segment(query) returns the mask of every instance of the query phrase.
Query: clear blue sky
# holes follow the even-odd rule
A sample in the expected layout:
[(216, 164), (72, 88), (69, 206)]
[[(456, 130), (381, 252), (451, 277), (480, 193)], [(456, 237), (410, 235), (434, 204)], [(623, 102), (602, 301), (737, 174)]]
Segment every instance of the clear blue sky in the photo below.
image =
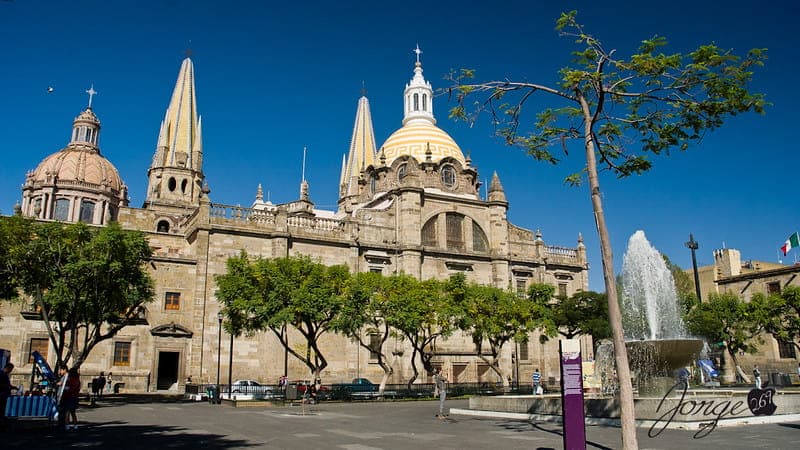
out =
[[(629, 235), (642, 228), (655, 246), (683, 268), (691, 267), (690, 253), (683, 245), (691, 231), (700, 243), (699, 264), (712, 263), (712, 251), (723, 246), (740, 249), (743, 259), (777, 261), (779, 245), (800, 226), (796, 189), (798, 153), (794, 118), (799, 104), (796, 27), (800, 10), (795, 2), (712, 1), (632, 2), (560, 1), (313, 2), (189, 1), (64, 1), (2, 0), (0, 10), (0, 213), (11, 214), (27, 171), (68, 142), (72, 119), (85, 107), (90, 83), (99, 93), (92, 104), (102, 123), (101, 152), (115, 164), (130, 189), (131, 205), (142, 206), (148, 171), (158, 132), (186, 47), (193, 48), (199, 111), (203, 118), (204, 166), (214, 203), (250, 205), (260, 182), (276, 204), (298, 198), (303, 146), (308, 146), (307, 176), (312, 200), (322, 209), (335, 209), (342, 154), (347, 151), (362, 80), (368, 89), (378, 146), (401, 124), (403, 87), (412, 75), (415, 44), (420, 43), (425, 76), (437, 89), (448, 85), (442, 78), (451, 68), (477, 68), (479, 79), (507, 78), (553, 84), (575, 46), (552, 29), (561, 10), (577, 9), (586, 29), (624, 57), (644, 39), (656, 34), (669, 38), (669, 51), (684, 52), (711, 41), (742, 54), (752, 47), (769, 48), (768, 65), (757, 73), (754, 88), (765, 93), (772, 105), (764, 116), (748, 115), (736, 118), (688, 151), (656, 159), (654, 169), (646, 175), (622, 180), (603, 174), (601, 182), (618, 271)], [(485, 180), (498, 171), (510, 203), (509, 219), (521, 227), (541, 230), (548, 245), (575, 246), (578, 234), (583, 232), (591, 266), (590, 289), (604, 291), (598, 243), (587, 189), (566, 187), (561, 182), (571, 168), (540, 164), (497, 140), (485, 123), (472, 128), (447, 119), (448, 100), (440, 96), (434, 104), (439, 126), (449, 132), (471, 158)]]

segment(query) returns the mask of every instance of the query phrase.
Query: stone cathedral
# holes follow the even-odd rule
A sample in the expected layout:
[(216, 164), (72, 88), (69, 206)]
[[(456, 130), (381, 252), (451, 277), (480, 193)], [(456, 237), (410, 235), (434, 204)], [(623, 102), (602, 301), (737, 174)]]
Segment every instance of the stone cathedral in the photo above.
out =
[[(326, 264), (345, 264), (353, 272), (407, 273), (421, 279), (443, 279), (462, 271), (470, 281), (523, 291), (531, 282), (551, 283), (562, 296), (588, 289), (588, 263), (580, 235), (576, 247), (546, 245), (540, 232), (515, 226), (506, 219), (509, 205), (497, 172), (492, 176), (486, 197), (482, 199), (478, 171), (447, 132), (437, 126), (432, 85), (424, 78), (418, 52), (412, 76), (402, 92), (404, 111), (400, 127), (378, 148), (367, 96), (358, 99), (351, 141), (342, 163), (337, 211), (317, 209), (308, 194), (308, 183), (303, 179), (297, 200), (275, 204), (264, 200), (260, 185), (250, 208), (213, 203), (210, 186), (226, 180), (206, 180), (203, 169), (202, 125), (196, 102), (193, 63), (188, 57), (182, 62), (176, 84), (157, 136), (144, 203), (140, 208), (129, 206), (127, 188), (113, 164), (103, 157), (99, 146), (100, 120), (90, 105), (75, 118), (68, 146), (47, 157), (25, 177), (19, 212), (44, 221), (83, 221), (100, 227), (116, 219), (124, 228), (145, 231), (154, 252), (149, 268), (155, 281), (156, 295), (138, 324), (124, 328), (118, 335), (95, 348), (81, 370), (85, 377), (111, 371), (115, 381), (125, 382), (125, 391), (182, 390), (185, 380), (214, 383), (219, 369), (226, 384), (232, 343), (232, 379), (253, 379), (272, 384), (284, 373), (284, 349), (270, 332), (232, 339), (220, 328), (214, 276), (226, 272), (226, 259), (243, 251), (268, 258), (305, 254)], [(48, 356), (49, 339), (39, 315), (7, 304), (3, 305), (0, 347), (12, 350), (19, 375), (32, 370), (27, 356), (32, 349)], [(353, 340), (329, 333), (321, 346), (330, 364), (322, 373), (323, 384), (364, 377), (379, 381), (383, 372)], [(450, 373), (452, 382), (496, 382), (496, 377), (477, 356), (469, 336), (457, 335), (436, 342), (434, 364)], [(557, 339), (541, 345), (536, 334), (525, 344), (506, 344), (501, 358), (505, 372), (526, 381), (537, 367), (545, 378), (559, 378)], [(392, 341), (395, 373), (389, 383), (402, 383), (411, 375), (410, 349), (402, 340)], [(289, 355), (288, 379), (310, 379), (308, 369)], [(591, 357), (590, 339), (585, 337), (584, 350)], [(419, 382), (430, 381), (422, 373)]]

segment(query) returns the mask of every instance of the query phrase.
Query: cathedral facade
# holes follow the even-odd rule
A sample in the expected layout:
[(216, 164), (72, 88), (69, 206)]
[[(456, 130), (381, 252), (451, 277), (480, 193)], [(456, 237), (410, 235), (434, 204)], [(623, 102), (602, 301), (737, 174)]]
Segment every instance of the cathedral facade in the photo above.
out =
[[(180, 390), (185, 380), (214, 383), (220, 370), (222, 383), (227, 383), (229, 369), (233, 379), (253, 379), (272, 384), (286, 371), (289, 379), (309, 379), (308, 368), (286, 354), (277, 339), (269, 333), (232, 338), (221, 329), (214, 276), (225, 273), (227, 259), (243, 251), (264, 258), (307, 255), (326, 264), (345, 264), (353, 272), (407, 273), (420, 279), (443, 279), (462, 271), (470, 281), (523, 291), (532, 283), (550, 283), (561, 296), (588, 289), (588, 263), (580, 235), (576, 247), (548, 246), (539, 232), (512, 225), (507, 218), (508, 202), (498, 175), (494, 173), (485, 199), (481, 195), (478, 171), (451, 137), (435, 123), (432, 85), (425, 79), (418, 55), (411, 78), (402, 93), (405, 111), (401, 127), (377, 147), (368, 99), (363, 95), (358, 101), (351, 142), (342, 164), (337, 211), (320, 210), (309, 198), (307, 181), (301, 182), (299, 199), (278, 205), (264, 200), (260, 185), (250, 208), (213, 203), (203, 169), (202, 129), (196, 102), (193, 61), (185, 59), (160, 129), (148, 177), (147, 195), (141, 208), (128, 206), (127, 188), (112, 164), (101, 155), (97, 142), (101, 124), (90, 106), (75, 119), (70, 145), (48, 157), (28, 175), (22, 190), (21, 214), (42, 220), (81, 221), (101, 226), (115, 219), (124, 228), (146, 232), (154, 253), (149, 265), (157, 294), (139, 324), (124, 328), (118, 335), (95, 348), (81, 371), (88, 376), (109, 370), (129, 391)], [(325, 384), (363, 376), (378, 381), (383, 373), (368, 352), (346, 337), (328, 333), (321, 347), (330, 365), (320, 374)], [(434, 364), (450, 373), (452, 382), (496, 382), (496, 377), (478, 357), (469, 336), (457, 335), (436, 342)], [(545, 378), (559, 378), (557, 341), (541, 344), (535, 333), (526, 344), (508, 344), (503, 350), (501, 367), (510, 375), (526, 381), (537, 367)], [(35, 314), (4, 304), (0, 346), (22, 356), (35, 349), (46, 355), (49, 346), (44, 325)], [(401, 339), (391, 343), (395, 373), (389, 383), (402, 383), (410, 377), (412, 351)], [(16, 358), (20, 374), (31, 369), (24, 358)], [(585, 351), (591, 352), (591, 342), (586, 338)]]

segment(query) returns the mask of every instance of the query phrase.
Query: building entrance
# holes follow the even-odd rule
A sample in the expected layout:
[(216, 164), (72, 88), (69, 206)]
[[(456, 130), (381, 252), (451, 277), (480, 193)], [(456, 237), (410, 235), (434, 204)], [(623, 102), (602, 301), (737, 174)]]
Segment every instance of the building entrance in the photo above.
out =
[(167, 352), (163, 351), (159, 352), (156, 388), (158, 390), (169, 390), (178, 380), (179, 352)]

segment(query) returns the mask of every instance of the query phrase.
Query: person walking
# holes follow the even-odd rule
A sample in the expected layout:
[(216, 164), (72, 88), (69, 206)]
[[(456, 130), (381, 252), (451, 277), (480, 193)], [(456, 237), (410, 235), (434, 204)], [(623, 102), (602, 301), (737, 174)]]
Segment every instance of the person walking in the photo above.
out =
[(113, 384), (112, 375), (113, 375), (112, 372), (109, 372), (108, 377), (107, 375), (106, 382), (107, 392), (110, 394), (112, 391)]
[(98, 398), (102, 399), (103, 395), (104, 388), (106, 387), (107, 381), (105, 375), (103, 371), (101, 371), (98, 378)]
[(2, 429), (5, 429), (5, 412), (7, 401), (11, 394), (12, 390), (17, 390), (17, 387), (11, 385), (9, 374), (13, 371), (15, 365), (9, 362), (0, 371), (0, 425), (2, 425)]
[(65, 366), (59, 369), (59, 373), (62, 374), (57, 398), (58, 400), (59, 427), (65, 431), (77, 430), (77, 420), (76, 409), (77, 411), (81, 386), (80, 377), (77, 368), (74, 367), (68, 370)]
[(443, 375), (441, 368), (438, 368), (434, 376), (435, 390), (434, 396), (439, 396), (439, 412), (436, 417), (443, 420), (447, 417), (444, 414), (444, 405), (446, 398), (446, 392), (448, 379)]
[(761, 375), (757, 364), (754, 364), (753, 368), (753, 372), (755, 384), (755, 388), (760, 390), (762, 386)]
[(537, 395), (541, 394), (540, 390), (541, 388), (541, 374), (538, 368), (536, 368), (532, 375), (532, 394)]

